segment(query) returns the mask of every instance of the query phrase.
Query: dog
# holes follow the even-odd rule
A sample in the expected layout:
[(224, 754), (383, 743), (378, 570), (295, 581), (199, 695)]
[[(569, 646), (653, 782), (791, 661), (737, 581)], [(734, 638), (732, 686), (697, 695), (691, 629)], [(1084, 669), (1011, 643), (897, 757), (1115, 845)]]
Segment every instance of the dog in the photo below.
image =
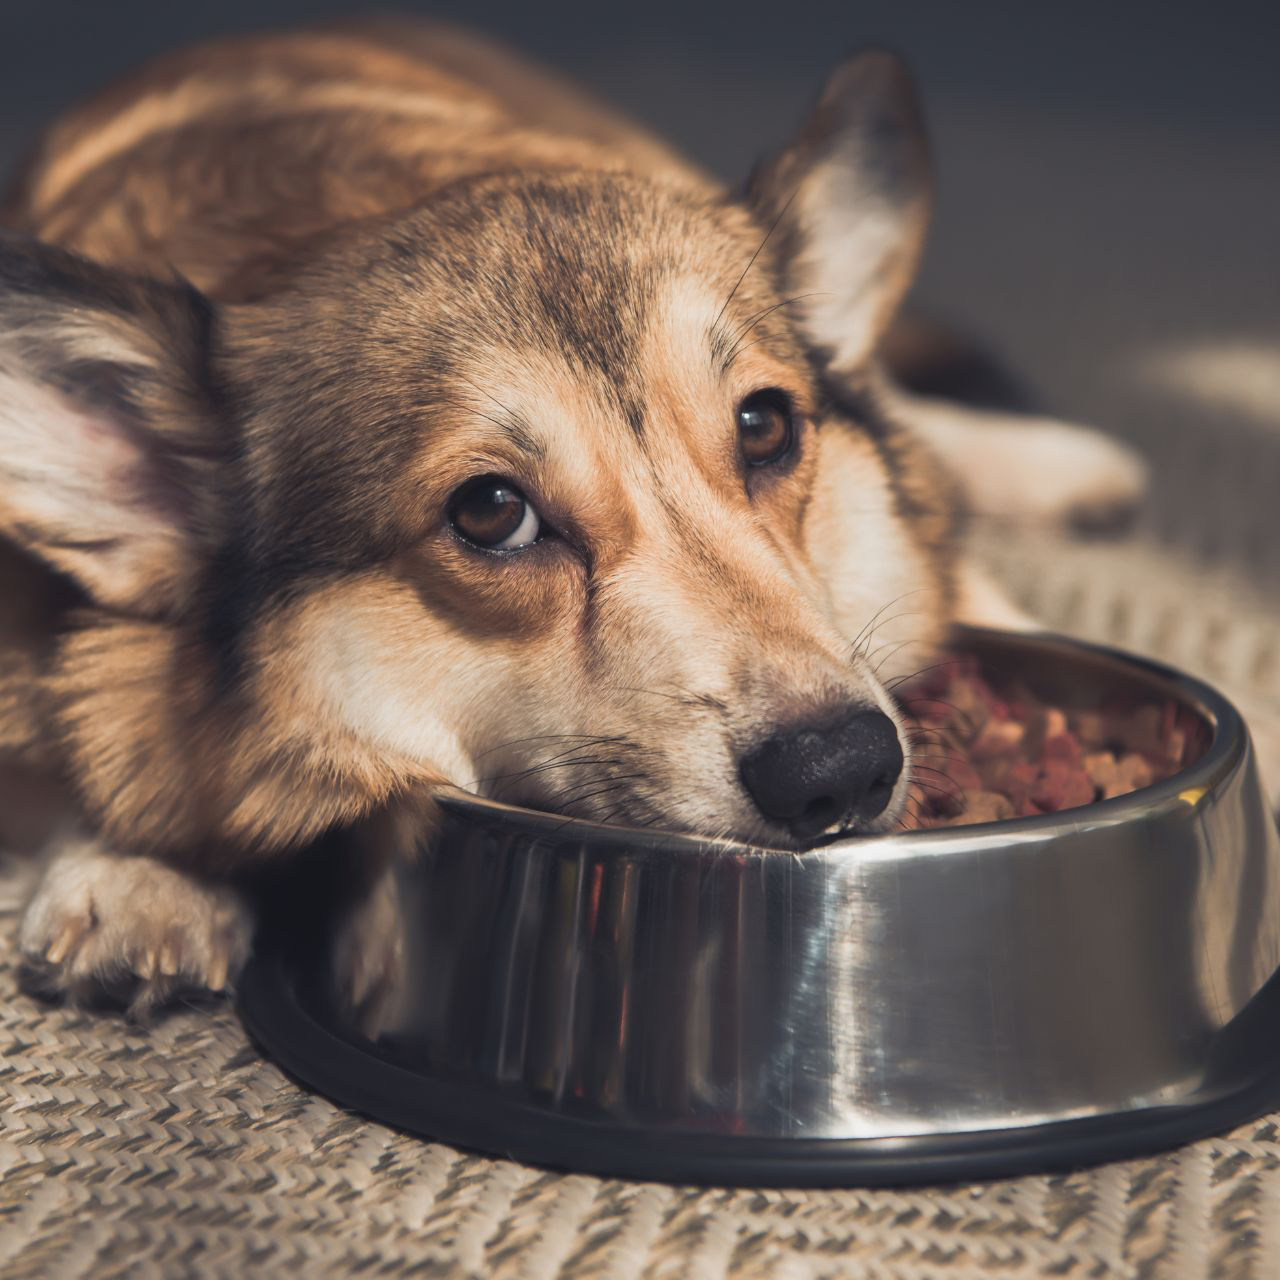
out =
[(783, 849), (897, 826), (912, 759), (893, 686), (930, 661), (955, 621), (1032, 625), (962, 553), (966, 511), (1057, 521), (1132, 505), (1144, 476), (1134, 454), (1095, 431), (927, 399), (895, 382), (887, 353), (912, 347), (899, 315), (930, 220), (929, 152), (916, 93), (898, 57), (868, 50), (839, 65), (794, 137), (732, 194), (653, 137), (544, 72), (475, 36), (433, 24), (387, 20), (230, 40), (171, 55), (57, 120), (35, 147), (0, 211), (0, 571), (9, 608), (0, 630), (0, 729), (8, 845), (43, 843), (50, 859), (20, 928), (26, 970), (45, 991), (81, 1001), (113, 996), (141, 1013), (178, 992), (232, 985), (252, 943), (252, 877), (333, 839), (360, 876), (336, 949), (340, 991), (356, 1006), (371, 1000), (396, 957), (390, 862), (431, 830), (433, 791), (444, 784), (583, 818), (685, 830)]

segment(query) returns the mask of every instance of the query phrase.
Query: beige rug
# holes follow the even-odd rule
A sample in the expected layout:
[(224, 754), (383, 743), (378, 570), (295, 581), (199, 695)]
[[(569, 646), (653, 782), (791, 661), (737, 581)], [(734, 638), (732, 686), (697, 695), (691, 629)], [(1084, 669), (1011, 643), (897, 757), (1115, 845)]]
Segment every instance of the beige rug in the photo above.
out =
[[(405, 1276), (484, 1277), (507, 1280), (770, 1277), (780, 1280), (966, 1280), (970, 1277), (1215, 1277), (1264, 1280), (1280, 1274), (1280, 1133), (1271, 1119), (1167, 1156), (1063, 1176), (911, 1192), (702, 1190), (554, 1175), (506, 1162), (471, 1157), (364, 1122), (301, 1090), (257, 1054), (228, 1010), (180, 1012), (145, 1034), (114, 1020), (49, 1010), (12, 996), (0, 1017), (0, 1275), (16, 1280), (91, 1277)], [(9, 957), (14, 903), (9, 901), (0, 953)], [(13, 973), (6, 964), (0, 982), (12, 993)]]
[[(227, 1007), (180, 1012), (145, 1033), (116, 1020), (41, 1007), (16, 993), (10, 961), (22, 873), (10, 869), (0, 923), (0, 1276), (44, 1280), (67, 1277), (425, 1276), (548, 1280), (553, 1277), (821, 1280), (968, 1280), (970, 1276), (1270, 1280), (1280, 1275), (1280, 1116), (1163, 1157), (1063, 1176), (912, 1192), (706, 1190), (562, 1176), (457, 1153), (358, 1119), (302, 1091), (256, 1053)], [(1211, 453), (1165, 438), (1160, 482), (1139, 538), (1121, 545), (1070, 544), (1050, 535), (986, 538), (987, 555), (1022, 598), (1054, 625), (1158, 654), (1229, 684), (1258, 718), (1280, 711), (1280, 608), (1276, 604), (1278, 516), (1270, 502), (1242, 501), (1230, 468), (1280, 477), (1280, 437)], [(1213, 498), (1187, 506), (1187, 487)]]

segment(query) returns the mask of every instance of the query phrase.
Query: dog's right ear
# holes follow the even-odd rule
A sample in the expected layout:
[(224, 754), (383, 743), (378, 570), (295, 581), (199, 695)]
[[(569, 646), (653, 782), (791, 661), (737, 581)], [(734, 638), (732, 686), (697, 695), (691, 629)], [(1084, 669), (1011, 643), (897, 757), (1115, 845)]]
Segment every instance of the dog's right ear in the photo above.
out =
[(869, 50), (850, 57), (832, 73), (818, 102), (786, 148), (756, 168), (748, 182), (747, 201), (762, 224), (769, 228), (785, 291), (794, 299), (793, 316), (833, 378), (856, 378), (887, 327), (914, 274), (927, 227), (931, 202), (931, 165), (923, 115), (910, 73), (901, 59), (888, 51)]
[(220, 453), (215, 395), (207, 372), (213, 308), (194, 288), (135, 278), (30, 240), (0, 234), (0, 532), (77, 581), (100, 605), (155, 616), (181, 604), (193, 580), (200, 547), (211, 537)]

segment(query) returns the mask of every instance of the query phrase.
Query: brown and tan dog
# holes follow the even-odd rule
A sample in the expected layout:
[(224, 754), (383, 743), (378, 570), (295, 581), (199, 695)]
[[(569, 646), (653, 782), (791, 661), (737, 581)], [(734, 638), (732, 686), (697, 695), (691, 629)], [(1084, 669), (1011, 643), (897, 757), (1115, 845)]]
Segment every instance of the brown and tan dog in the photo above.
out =
[[(0, 544), (7, 608), (0, 637), (0, 727), (13, 840), (37, 840), (37, 799), (58, 823), (45, 833), (53, 857), (21, 933), (27, 962), (50, 990), (82, 996), (110, 987), (143, 1007), (181, 986), (223, 987), (245, 959), (251, 922), (237, 878), (339, 829), (375, 870), (401, 824), (430, 821), (430, 788), (446, 780), (522, 803), (625, 824), (659, 824), (791, 848), (837, 834), (893, 828), (910, 772), (893, 683), (924, 664), (956, 616), (1017, 623), (1018, 615), (958, 559), (960, 490), (982, 509), (1049, 516), (1132, 498), (1142, 481), (1130, 455), (1094, 433), (983, 416), (905, 395), (880, 372), (875, 353), (914, 272), (929, 213), (928, 153), (911, 84), (895, 57), (869, 52), (841, 66), (794, 140), (734, 198), (632, 125), (481, 40), (431, 26), (386, 24), (233, 41), (175, 55), (66, 116), (47, 133), (7, 200), (0, 250)], [(362, 1000), (387, 962), (393, 903), (374, 872), (340, 949), (347, 991)]]

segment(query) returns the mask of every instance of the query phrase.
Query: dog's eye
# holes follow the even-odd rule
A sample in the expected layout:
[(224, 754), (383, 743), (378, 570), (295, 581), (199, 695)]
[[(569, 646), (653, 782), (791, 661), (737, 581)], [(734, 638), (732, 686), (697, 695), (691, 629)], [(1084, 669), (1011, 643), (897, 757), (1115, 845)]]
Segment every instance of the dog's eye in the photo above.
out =
[(749, 465), (759, 467), (776, 463), (788, 455), (793, 447), (795, 434), (790, 400), (786, 393), (776, 389), (766, 389), (747, 396), (739, 405), (737, 411), (737, 423), (742, 453)]
[(518, 488), (500, 477), (484, 476), (469, 481), (457, 490), (450, 501), (448, 512), (452, 526), (463, 538), (479, 547), (491, 550), (515, 550), (536, 543), (542, 532), (542, 523), (537, 511)]

